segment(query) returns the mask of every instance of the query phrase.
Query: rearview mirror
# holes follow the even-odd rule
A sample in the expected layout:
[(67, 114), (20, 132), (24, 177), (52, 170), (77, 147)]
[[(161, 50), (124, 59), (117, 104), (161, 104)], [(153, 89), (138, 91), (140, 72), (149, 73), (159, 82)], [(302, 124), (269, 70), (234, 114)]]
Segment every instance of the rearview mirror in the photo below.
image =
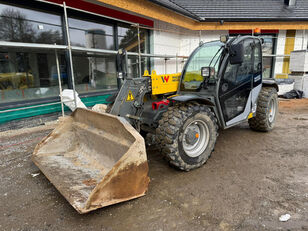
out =
[(230, 64), (239, 64), (243, 63), (244, 55), (244, 47), (242, 43), (237, 44), (231, 45), (230, 50)]

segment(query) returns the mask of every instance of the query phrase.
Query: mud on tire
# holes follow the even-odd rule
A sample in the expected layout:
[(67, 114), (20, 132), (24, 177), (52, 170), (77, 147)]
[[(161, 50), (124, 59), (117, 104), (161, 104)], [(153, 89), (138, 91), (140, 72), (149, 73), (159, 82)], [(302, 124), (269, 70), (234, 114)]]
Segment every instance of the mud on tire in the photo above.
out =
[[(278, 98), (277, 91), (275, 88), (271, 87), (263, 87), (259, 95), (257, 105), (256, 116), (248, 120), (249, 125), (252, 130), (266, 132), (272, 130), (275, 124), (277, 113), (278, 115)], [(274, 108), (270, 108), (271, 104), (271, 102), (274, 104)], [(271, 115), (272, 111), (273, 109), (274, 111), (274, 115)]]
[[(205, 163), (210, 156), (214, 148), (218, 134), (218, 129), (217, 120), (213, 112), (206, 105), (202, 105), (194, 102), (183, 104), (179, 104), (169, 108), (163, 115), (156, 130), (157, 143), (159, 143), (161, 152), (166, 158), (170, 164), (182, 170), (188, 171), (199, 167)], [(207, 126), (208, 130), (208, 135), (207, 144), (204, 151), (200, 155), (192, 157), (185, 152), (183, 141), (185, 128), (195, 121), (199, 121)]]

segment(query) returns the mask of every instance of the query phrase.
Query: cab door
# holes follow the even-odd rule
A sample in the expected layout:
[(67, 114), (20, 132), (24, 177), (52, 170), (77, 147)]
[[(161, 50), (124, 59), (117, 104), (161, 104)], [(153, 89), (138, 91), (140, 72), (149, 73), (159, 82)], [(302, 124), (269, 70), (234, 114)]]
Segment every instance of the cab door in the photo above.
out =
[(232, 64), (228, 61), (220, 82), (219, 87), (219, 99), (226, 127), (230, 126), (246, 119), (251, 111), (251, 106), (252, 98), (251, 91), (253, 86), (252, 83), (254, 69), (253, 64), (254, 38), (248, 38), (242, 41), (244, 48), (244, 56), (243, 63), (239, 64)]

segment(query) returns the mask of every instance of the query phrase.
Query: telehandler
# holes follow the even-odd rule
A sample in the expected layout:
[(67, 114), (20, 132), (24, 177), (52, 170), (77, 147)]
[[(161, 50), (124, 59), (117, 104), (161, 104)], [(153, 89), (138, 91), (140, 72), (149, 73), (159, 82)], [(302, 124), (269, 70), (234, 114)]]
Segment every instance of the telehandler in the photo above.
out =
[(121, 50), (117, 56), (118, 72), (118, 82), (121, 87), (108, 110), (108, 113), (98, 113), (90, 110), (78, 108), (69, 116), (63, 119), (56, 129), (46, 137), (36, 146), (32, 158), (34, 162), (55, 186), (79, 213), (85, 213), (98, 208), (135, 198), (144, 195), (147, 189), (149, 181), (145, 142), (140, 133), (152, 134), (159, 149), (166, 158), (170, 164), (181, 170), (188, 171), (202, 166), (210, 156), (214, 148), (218, 134), (218, 129), (225, 129), (246, 121), (253, 130), (265, 132), (273, 129), (278, 111), (277, 96), (278, 87), (274, 79), (262, 79), (262, 41), (259, 37), (249, 36), (238, 36), (230, 39), (226, 36), (221, 36), (221, 40), (200, 44), (192, 53), (186, 63), (181, 74), (163, 75), (158, 75), (153, 71), (150, 76), (147, 72), (140, 78), (132, 78), (127, 76), (126, 65), (126, 52)]

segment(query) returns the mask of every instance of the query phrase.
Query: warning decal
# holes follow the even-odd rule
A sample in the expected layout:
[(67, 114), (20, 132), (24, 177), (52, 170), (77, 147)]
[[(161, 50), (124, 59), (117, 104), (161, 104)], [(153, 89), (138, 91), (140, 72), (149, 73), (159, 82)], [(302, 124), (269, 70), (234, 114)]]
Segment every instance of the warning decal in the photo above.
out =
[(131, 91), (132, 90), (129, 90), (126, 100), (127, 101), (134, 101), (135, 99)]

